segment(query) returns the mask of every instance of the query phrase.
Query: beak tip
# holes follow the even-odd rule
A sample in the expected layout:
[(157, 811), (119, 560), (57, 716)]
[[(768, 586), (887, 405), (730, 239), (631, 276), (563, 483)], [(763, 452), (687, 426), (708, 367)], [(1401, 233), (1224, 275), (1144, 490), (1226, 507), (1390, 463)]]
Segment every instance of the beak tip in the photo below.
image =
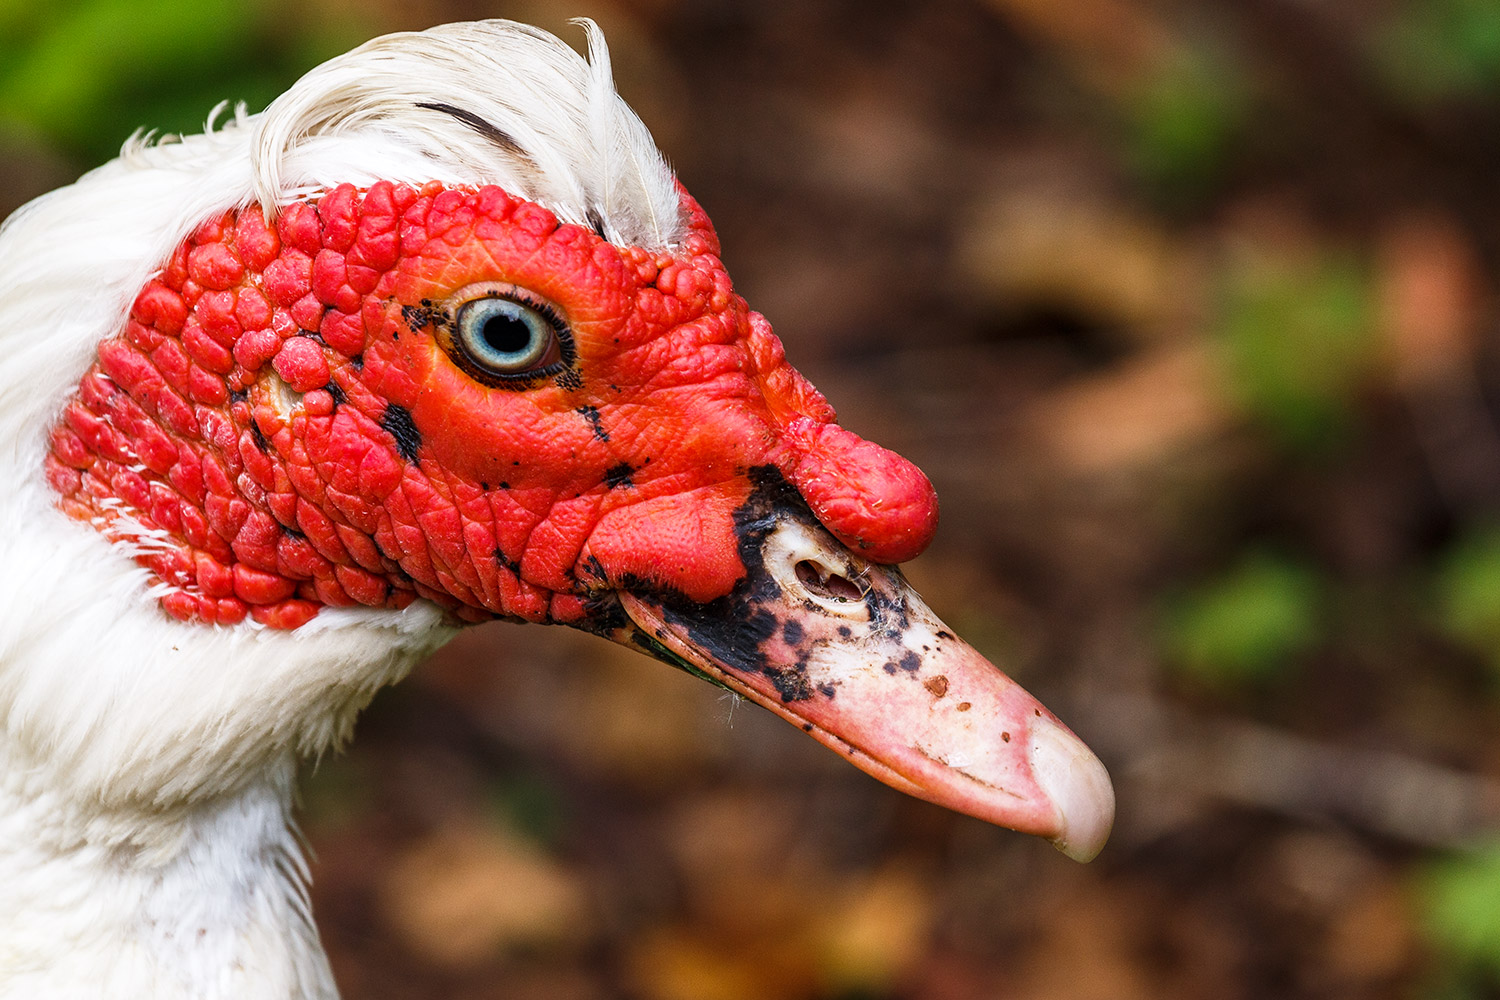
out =
[(1058, 818), (1058, 833), (1050, 839), (1055, 847), (1070, 858), (1080, 862), (1092, 860), (1104, 846), (1113, 826), (1115, 799), (1110, 777), (1102, 763), (1076, 736), (1044, 716), (1033, 726), (1030, 744), (1033, 770), (1037, 782), (1054, 805)]

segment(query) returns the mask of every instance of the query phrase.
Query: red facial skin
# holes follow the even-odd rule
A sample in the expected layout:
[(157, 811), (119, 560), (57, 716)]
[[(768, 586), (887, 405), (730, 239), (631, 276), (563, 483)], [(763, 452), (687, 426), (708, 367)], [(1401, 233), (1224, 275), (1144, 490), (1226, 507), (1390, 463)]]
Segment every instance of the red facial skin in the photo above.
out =
[[(578, 624), (594, 595), (624, 587), (671, 590), (699, 602), (726, 595), (745, 572), (737, 553), (733, 514), (750, 494), (749, 470), (772, 465), (795, 486), (824, 525), (853, 551), (876, 562), (902, 562), (927, 546), (938, 511), (931, 485), (911, 463), (836, 426), (831, 406), (787, 361), (768, 323), (733, 293), (710, 221), (684, 191), (687, 236), (670, 252), (617, 246), (499, 189), (381, 184), (362, 191), (347, 185), (285, 209), (270, 226), (256, 206), (203, 224), (141, 292), (120, 334), (106, 341), (53, 434), (46, 472), (67, 514), (128, 535), (122, 511), (166, 540), (138, 559), (172, 588), (161, 604), (175, 617), (230, 625), (248, 615), (271, 627), (295, 628), (327, 606), (401, 607), (424, 596), (470, 622), (498, 616)], [(551, 302), (569, 326), (564, 371), (520, 385), (482, 385), (441, 344), (460, 290), (484, 282), (508, 283)]]

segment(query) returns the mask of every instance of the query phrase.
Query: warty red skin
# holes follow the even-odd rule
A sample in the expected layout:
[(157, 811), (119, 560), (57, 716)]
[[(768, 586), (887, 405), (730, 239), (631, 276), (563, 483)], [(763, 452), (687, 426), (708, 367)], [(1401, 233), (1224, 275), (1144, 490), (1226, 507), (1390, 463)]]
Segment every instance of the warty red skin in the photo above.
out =
[[(346, 185), (287, 207), (269, 224), (255, 206), (203, 223), (141, 291), (120, 334), (107, 340), (53, 433), (47, 473), (66, 513), (126, 536), (125, 513), (158, 537), (140, 561), (170, 586), (162, 607), (178, 618), (231, 625), (248, 615), (269, 627), (296, 628), (326, 606), (400, 607), (421, 596), (472, 622), (498, 616), (578, 625), (596, 595), (617, 589), (659, 590), (703, 603), (725, 595), (743, 575), (733, 516), (749, 495), (751, 471), (768, 466), (782, 473), (837, 539), (872, 562), (904, 562), (926, 547), (936, 526), (936, 494), (916, 466), (838, 426), (829, 403), (789, 364), (767, 321), (733, 293), (712, 226), (695, 200), (682, 192), (687, 234), (671, 252), (620, 246), (499, 189), (381, 184), (362, 190)], [(517, 286), (553, 304), (572, 337), (566, 371), (522, 386), (482, 384), (456, 364), (437, 336), (457, 292), (487, 281)]]

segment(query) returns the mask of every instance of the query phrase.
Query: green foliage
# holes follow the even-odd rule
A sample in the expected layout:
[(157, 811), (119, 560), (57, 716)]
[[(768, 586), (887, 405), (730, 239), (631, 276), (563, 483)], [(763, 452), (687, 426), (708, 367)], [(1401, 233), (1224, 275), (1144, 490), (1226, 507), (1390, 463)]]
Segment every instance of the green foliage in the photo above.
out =
[(1127, 155), (1134, 170), (1174, 203), (1200, 198), (1223, 171), (1236, 137), (1243, 131), (1248, 109), (1248, 89), (1235, 61), (1206, 49), (1185, 49), (1163, 63), (1136, 91), (1128, 107)]
[(558, 843), (567, 830), (568, 820), (559, 791), (540, 777), (526, 772), (515, 772), (492, 780), (487, 787), (487, 800), (492, 820), (501, 827), (515, 831), (540, 844), (549, 845)]
[(1448, 637), (1482, 655), (1500, 672), (1500, 526), (1488, 525), (1469, 531), (1456, 540), (1439, 565), (1435, 582), (1439, 625)]
[[(1471, 851), (1431, 860), (1417, 870), (1417, 882), (1421, 925), (1425, 935), (1434, 946), (1454, 961), (1461, 978), (1477, 978), (1500, 984), (1500, 843), (1488, 843)], [(1461, 987), (1455, 982), (1451, 991), (1461, 994)]]
[(287, 12), (272, 0), (89, 0), (47, 5), (0, 0), (0, 120), (38, 133), (77, 157), (93, 162), (113, 156), (122, 141), (139, 125), (166, 131), (199, 131), (210, 109), (223, 99), (242, 100), (257, 111), (319, 58), (331, 55), (365, 33), (363, 25), (346, 24), (336, 31), (299, 31), (293, 44), (277, 37), (276, 21)]
[(1274, 681), (1284, 676), (1298, 657), (1318, 642), (1324, 601), (1323, 586), (1315, 570), (1300, 561), (1266, 551), (1251, 552), (1226, 573), (1176, 597), (1167, 606), (1162, 632), (1163, 651), (1173, 668), (1211, 686), (1230, 687)]
[(1500, 5), (1491, 0), (1409, 0), (1377, 35), (1373, 47), (1374, 61), (1396, 96), (1415, 104), (1482, 95), (1500, 96)]
[(1266, 426), (1282, 445), (1298, 452), (1322, 452), (1339, 443), (1348, 427), (1353, 394), (1373, 364), (1378, 346), (1370, 282), (1366, 269), (1348, 256), (1330, 255), (1311, 260), (1261, 258), (1227, 273), (1218, 325), (1232, 391), (1248, 412)]

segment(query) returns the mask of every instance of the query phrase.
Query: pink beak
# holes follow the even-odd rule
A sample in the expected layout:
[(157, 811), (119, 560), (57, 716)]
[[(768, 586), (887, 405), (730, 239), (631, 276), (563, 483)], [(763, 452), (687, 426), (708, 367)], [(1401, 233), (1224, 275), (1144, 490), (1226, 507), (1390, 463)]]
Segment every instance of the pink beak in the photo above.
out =
[(775, 712), (878, 779), (899, 790), (1004, 827), (1045, 838), (1075, 860), (1090, 861), (1103, 847), (1113, 823), (1114, 795), (1107, 772), (1097, 757), (1038, 701), (942, 624), (895, 568), (870, 563), (851, 553), (804, 511), (779, 507), (741, 524), (741, 554), (749, 573), (730, 596), (702, 605), (660, 595), (620, 592), (621, 605), (635, 627), (614, 635), (707, 678)]

